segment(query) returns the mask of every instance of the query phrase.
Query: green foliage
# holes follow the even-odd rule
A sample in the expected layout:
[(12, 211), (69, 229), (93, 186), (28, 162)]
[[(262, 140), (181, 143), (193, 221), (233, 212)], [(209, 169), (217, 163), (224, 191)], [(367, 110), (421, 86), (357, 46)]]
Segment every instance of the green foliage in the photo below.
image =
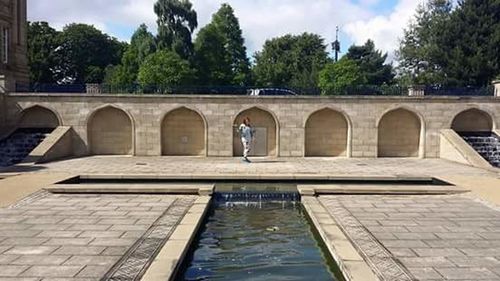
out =
[(104, 80), (105, 70), (108, 65), (115, 65), (119, 63), (126, 45), (117, 41), (116, 39), (110, 37), (94, 27), (90, 25), (82, 24), (70, 24), (64, 28), (58, 37), (59, 46), (56, 53), (59, 61), (55, 67), (55, 72), (58, 82), (89, 83), (100, 83)]
[(382, 55), (381, 51), (375, 49), (374, 41), (368, 40), (364, 45), (360, 46), (354, 45), (350, 47), (346, 56), (349, 59), (353, 61), (358, 65), (366, 83), (370, 85), (375, 85), (392, 84), (394, 76), (392, 66), (385, 64), (387, 58), (387, 54)]
[(325, 95), (344, 94), (347, 88), (359, 85), (366, 84), (366, 78), (364, 74), (361, 69), (356, 62), (346, 57), (344, 57), (335, 63), (331, 63), (327, 64), (324, 68), (319, 74), (319, 86), (322, 90), (322, 94)]
[(132, 37), (131, 42), (124, 54), (121, 60), (121, 65), (107, 68), (106, 72), (105, 83), (112, 86), (118, 86), (122, 87), (127, 86), (131, 86), (137, 82), (137, 78), (140, 66), (148, 56), (156, 51), (156, 44), (154, 36), (149, 32), (146, 25), (142, 24), (135, 32)]
[(457, 9), (453, 11), (444, 32), (439, 37), (439, 43), (443, 50), (440, 55), (441, 60), (438, 61), (446, 74), (450, 84), (482, 86), (489, 85), (496, 75), (500, 74), (500, 1), (496, 0), (490, 0), (478, 1), (468, 0), (466, 1), (460, 1)]
[(190, 85), (195, 79), (195, 70), (191, 68), (189, 62), (183, 59), (176, 53), (172, 51), (160, 50), (153, 54), (149, 55), (139, 69), (138, 80), (142, 87), (157, 86), (181, 86)]
[(250, 69), (250, 63), (247, 55), (247, 51), (245, 46), (241, 28), (238, 20), (234, 14), (234, 11), (229, 4), (222, 4), (221, 8), (214, 15), (212, 21), (224, 38), (224, 42), (225, 50), (228, 54), (233, 74), (232, 81), (232, 85), (242, 85), (250, 82), (251, 78)]
[(59, 33), (46, 22), (28, 22), (28, 58), (30, 70), (30, 80), (41, 83), (54, 83), (55, 79), (53, 69), (55, 67), (57, 59), (55, 51), (58, 45), (57, 38)]
[(195, 60), (199, 73), (199, 83), (203, 85), (242, 85), (249, 84), (250, 80), (250, 64), (246, 54), (246, 49), (244, 45), (244, 41), (238, 19), (234, 16), (234, 12), (230, 5), (224, 3), (216, 14), (213, 15), (212, 22), (200, 30), (195, 41)]
[(444, 31), (451, 14), (452, 5), (450, 0), (431, 0), (425, 5), (420, 5), (414, 20), (405, 31), (398, 53), (399, 66), (399, 70), (403, 80), (408, 81), (412, 84), (425, 84), (429, 85), (436, 84), (443, 84), (445, 76), (438, 61), (444, 51), (439, 44), (438, 39)]
[(157, 0), (154, 6), (154, 10), (158, 18), (157, 20), (158, 28), (158, 45), (160, 49), (164, 49), (173, 50), (183, 58), (187, 59), (193, 54), (192, 34), (198, 25), (196, 12), (192, 8), (192, 3), (188, 0)]
[(214, 85), (219, 86), (232, 84), (233, 74), (231, 66), (230, 58), (225, 50), (225, 39), (214, 24), (210, 24), (201, 29), (197, 36), (195, 44), (195, 59), (198, 72), (198, 83), (201, 85)]
[(259, 84), (266, 86), (287, 86), (303, 88), (313, 88), (317, 86), (318, 78), (318, 73), (325, 65), (329, 60), (323, 38), (315, 34), (305, 33), (297, 36), (287, 35), (266, 41), (262, 51), (255, 54), (255, 61), (254, 74)]
[(405, 32), (405, 36), (401, 43), (399, 51), (399, 58), (401, 81), (409, 81), (414, 84), (431, 84), (457, 86), (484, 86), (489, 84), (500, 71), (500, 0), (487, 0), (481, 1), (467, 0), (459, 1), (459, 5), (454, 10), (450, 0), (432, 0), (424, 7), (420, 7), (414, 21)]

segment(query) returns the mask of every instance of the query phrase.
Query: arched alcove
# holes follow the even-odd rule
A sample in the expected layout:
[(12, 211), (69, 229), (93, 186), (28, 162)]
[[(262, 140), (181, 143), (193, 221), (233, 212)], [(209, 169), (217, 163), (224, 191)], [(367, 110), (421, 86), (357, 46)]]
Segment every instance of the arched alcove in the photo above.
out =
[(19, 128), (35, 128), (54, 129), (61, 125), (58, 116), (51, 110), (41, 106), (37, 105), (26, 109), (22, 111), (21, 116), (19, 123)]
[(250, 156), (278, 156), (278, 124), (276, 118), (269, 111), (256, 107), (252, 107), (252, 108), (245, 110), (238, 114), (233, 123), (234, 128), (233, 133), (233, 156), (241, 156), (243, 153), (243, 146), (237, 129), (246, 117), (250, 118), (251, 124), (255, 131), (255, 139), (250, 152)]
[(345, 116), (340, 112), (327, 108), (315, 112), (309, 116), (305, 126), (305, 157), (332, 157), (347, 156), (348, 146), (348, 135), (349, 125)]
[(493, 119), (488, 113), (478, 109), (473, 108), (461, 112), (454, 118), (452, 123), (451, 128), (457, 132), (461, 133), (466, 132), (491, 132), (493, 129)]
[(380, 119), (378, 126), (378, 157), (421, 157), (420, 148), (423, 126), (421, 118), (413, 112), (402, 108), (399, 108), (388, 112)]
[(202, 116), (197, 112), (188, 108), (182, 107), (169, 112), (165, 116), (162, 122), (161, 127), (162, 155), (177, 156), (201, 156), (206, 155), (206, 125)]
[(133, 135), (133, 123), (131, 118), (124, 110), (111, 106), (106, 106), (106, 107), (99, 109), (92, 114), (88, 122), (88, 135), (90, 150), (91, 155), (132, 155), (133, 153), (134, 140)]

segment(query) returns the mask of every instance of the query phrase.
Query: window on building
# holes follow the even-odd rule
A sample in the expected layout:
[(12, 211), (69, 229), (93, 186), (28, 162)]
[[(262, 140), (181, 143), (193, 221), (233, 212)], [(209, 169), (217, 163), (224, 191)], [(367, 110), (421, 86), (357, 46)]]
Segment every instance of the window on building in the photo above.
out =
[(8, 63), (8, 59), (9, 39), (9, 29), (4, 27), (2, 28), (1, 29), (0, 44), (1, 48), (0, 53), (0, 58), (2, 63), (6, 64)]

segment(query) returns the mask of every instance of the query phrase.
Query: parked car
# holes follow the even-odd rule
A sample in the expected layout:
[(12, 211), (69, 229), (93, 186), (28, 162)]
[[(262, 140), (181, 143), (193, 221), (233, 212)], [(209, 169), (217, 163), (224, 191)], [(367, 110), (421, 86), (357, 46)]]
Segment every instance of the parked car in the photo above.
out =
[(283, 88), (261, 88), (257, 89), (252, 89), (248, 91), (248, 95), (253, 96), (296, 96), (297, 94), (293, 91), (289, 89)]

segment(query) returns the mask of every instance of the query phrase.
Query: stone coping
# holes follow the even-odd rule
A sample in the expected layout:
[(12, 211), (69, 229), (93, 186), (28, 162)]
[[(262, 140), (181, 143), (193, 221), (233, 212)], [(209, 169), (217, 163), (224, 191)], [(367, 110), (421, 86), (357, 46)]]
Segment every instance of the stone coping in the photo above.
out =
[(433, 195), (454, 194), (458, 194), (470, 192), (470, 190), (461, 187), (445, 185), (412, 185), (396, 184), (398, 185), (390, 184), (323, 184), (321, 185), (298, 185), (299, 193), (304, 196), (314, 196), (322, 194), (366, 194), (375, 195), (379, 194), (392, 195)]
[(111, 184), (56, 184), (45, 188), (48, 192), (55, 193), (82, 193), (99, 194), (103, 193), (124, 194), (191, 194), (208, 196), (212, 194), (214, 189), (214, 184), (133, 184), (115, 184), (109, 183)]
[(216, 99), (220, 100), (237, 99), (243, 102), (246, 100), (288, 100), (292, 101), (303, 100), (343, 100), (348, 101), (371, 100), (394, 100), (415, 101), (421, 100), (444, 101), (455, 101), (459, 100), (468, 101), (475, 100), (493, 102), (500, 101), (499, 97), (491, 96), (292, 96), (261, 96), (227, 95), (168, 95), (138, 94), (97, 94), (75, 93), (10, 93), (6, 96), (19, 97), (62, 97), (85, 98), (116, 98), (149, 99), (153, 98), (164, 99), (194, 99), (199, 100)]
[(440, 180), (435, 177), (406, 175), (384, 176), (346, 175), (308, 174), (230, 174), (220, 173), (215, 175), (213, 174), (177, 174), (173, 173), (169, 174), (164, 173), (160, 174), (153, 173), (149, 174), (117, 174), (83, 174), (79, 176), (80, 179), (87, 180), (164, 180), (270, 180), (274, 181), (279, 180), (315, 180), (338, 181), (385, 181), (389, 182), (402, 181), (429, 181), (435, 179)]
[(340, 268), (346, 281), (378, 281), (379, 279), (373, 272), (370, 267), (357, 251), (355, 247), (337, 224), (333, 217), (330, 216), (328, 212), (316, 198), (310, 197), (305, 197), (301, 199), (303, 205), (314, 226), (325, 243), (330, 253)]
[(196, 236), (200, 228), (209, 206), (211, 198), (212, 197), (204, 196), (197, 199), (175, 230), (153, 261), (141, 280), (142, 281), (173, 280), (183, 261), (190, 248), (192, 242)]

